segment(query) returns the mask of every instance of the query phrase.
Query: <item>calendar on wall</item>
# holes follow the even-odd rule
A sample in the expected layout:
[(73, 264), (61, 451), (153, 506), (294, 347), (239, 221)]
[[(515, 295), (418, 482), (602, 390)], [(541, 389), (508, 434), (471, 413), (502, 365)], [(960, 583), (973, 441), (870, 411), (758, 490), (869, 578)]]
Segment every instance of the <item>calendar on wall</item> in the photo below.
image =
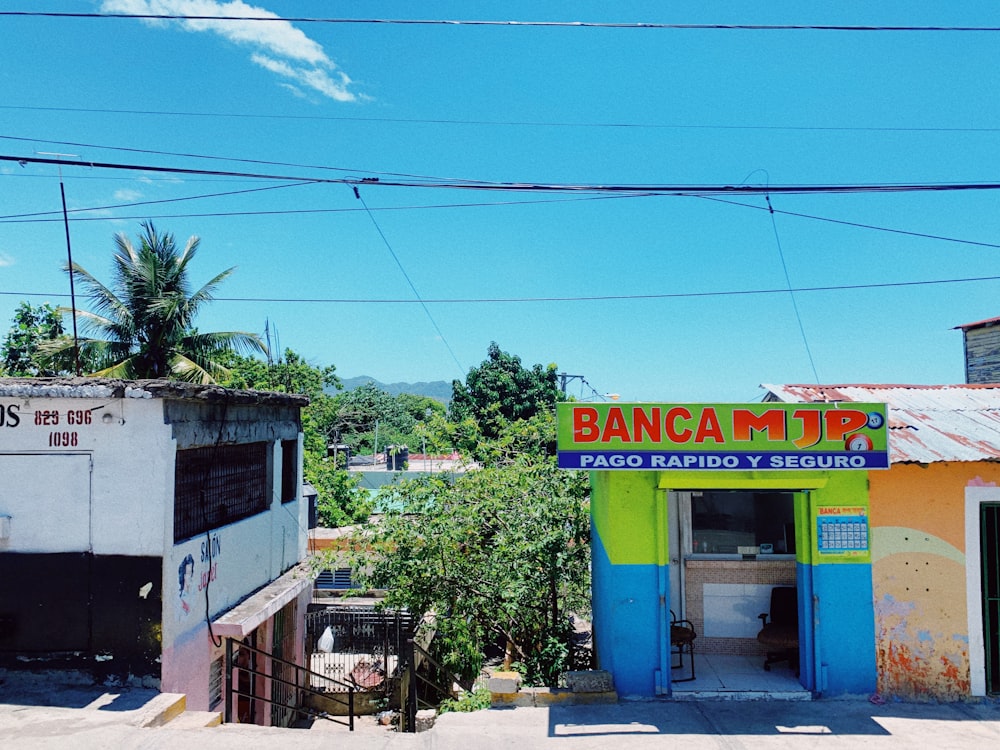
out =
[(857, 555), (867, 554), (869, 541), (867, 507), (838, 507), (821, 507), (817, 509), (817, 549), (820, 554)]

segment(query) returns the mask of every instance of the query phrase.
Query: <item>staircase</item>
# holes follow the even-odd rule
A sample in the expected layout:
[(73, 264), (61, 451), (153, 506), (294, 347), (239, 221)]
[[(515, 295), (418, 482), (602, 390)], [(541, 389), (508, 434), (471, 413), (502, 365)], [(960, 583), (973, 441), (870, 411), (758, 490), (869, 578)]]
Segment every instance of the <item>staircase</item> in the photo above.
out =
[(187, 711), (186, 706), (186, 694), (160, 693), (151, 700), (142, 708), (139, 726), (146, 728), (152, 728), (168, 726), (172, 729), (192, 729), (219, 726), (222, 722), (222, 713), (218, 711)]

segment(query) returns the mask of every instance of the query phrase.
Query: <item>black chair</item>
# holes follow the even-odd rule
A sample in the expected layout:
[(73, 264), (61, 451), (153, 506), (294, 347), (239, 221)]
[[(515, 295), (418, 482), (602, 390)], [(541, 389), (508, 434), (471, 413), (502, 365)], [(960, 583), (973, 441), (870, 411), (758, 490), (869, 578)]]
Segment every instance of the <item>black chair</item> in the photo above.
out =
[(790, 667), (799, 675), (798, 614), (797, 589), (793, 587), (783, 586), (772, 588), (770, 603), (770, 612), (759, 614), (763, 626), (756, 639), (765, 649), (764, 671), (770, 671), (772, 663), (788, 661)]
[(695, 679), (695, 669), (693, 655), (693, 645), (697, 635), (693, 625), (689, 620), (684, 619), (678, 620), (675, 614), (671, 609), (670, 637), (671, 649), (671, 655), (678, 654), (678, 664), (671, 663), (671, 669), (684, 669), (683, 657), (685, 653), (689, 655), (690, 669), (690, 677), (672, 679), (672, 682), (687, 682)]

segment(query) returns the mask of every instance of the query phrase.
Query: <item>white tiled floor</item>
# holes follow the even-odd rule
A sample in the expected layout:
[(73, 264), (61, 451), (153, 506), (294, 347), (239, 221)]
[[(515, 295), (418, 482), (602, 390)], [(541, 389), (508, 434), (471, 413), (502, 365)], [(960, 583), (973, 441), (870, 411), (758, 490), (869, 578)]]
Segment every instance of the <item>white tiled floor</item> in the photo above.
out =
[[(709, 697), (740, 698), (755, 698), (768, 697), (789, 700), (809, 700), (812, 696), (800, 683), (793, 670), (784, 663), (773, 664), (769, 673), (763, 669), (764, 657), (753, 657), (707, 654), (701, 654), (696, 651), (694, 655), (696, 680), (686, 682), (673, 682), (672, 691), (674, 699)], [(672, 676), (676, 679), (690, 674), (686, 655), (684, 669), (672, 669)]]

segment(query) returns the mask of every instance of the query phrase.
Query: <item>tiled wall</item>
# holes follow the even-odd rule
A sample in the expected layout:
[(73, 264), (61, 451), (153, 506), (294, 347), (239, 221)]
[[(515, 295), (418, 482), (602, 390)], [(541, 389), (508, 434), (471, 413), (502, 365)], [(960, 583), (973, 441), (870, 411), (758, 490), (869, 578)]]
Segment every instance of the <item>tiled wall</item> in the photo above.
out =
[[(730, 594), (737, 590), (735, 585), (746, 585), (747, 599), (760, 598), (761, 593), (773, 585), (796, 585), (796, 568), (794, 560), (760, 560), (754, 561), (732, 560), (702, 560), (690, 559), (685, 562), (686, 598), (686, 617), (692, 622), (697, 633), (696, 650), (703, 653), (746, 655), (763, 655), (763, 650), (756, 640), (755, 634), (748, 637), (723, 637), (706, 635), (705, 613), (717, 608), (722, 600), (717, 595), (721, 593)], [(725, 629), (710, 621), (708, 630), (717, 632)], [(738, 613), (737, 618), (746, 620), (748, 616), (744, 613)], [(765, 603), (759, 612), (766, 612), (768, 607)], [(723, 584), (723, 586), (709, 586), (706, 591), (706, 584)], [(758, 613), (749, 614), (749, 619), (755, 619)], [(706, 606), (706, 592), (710, 598)]]

